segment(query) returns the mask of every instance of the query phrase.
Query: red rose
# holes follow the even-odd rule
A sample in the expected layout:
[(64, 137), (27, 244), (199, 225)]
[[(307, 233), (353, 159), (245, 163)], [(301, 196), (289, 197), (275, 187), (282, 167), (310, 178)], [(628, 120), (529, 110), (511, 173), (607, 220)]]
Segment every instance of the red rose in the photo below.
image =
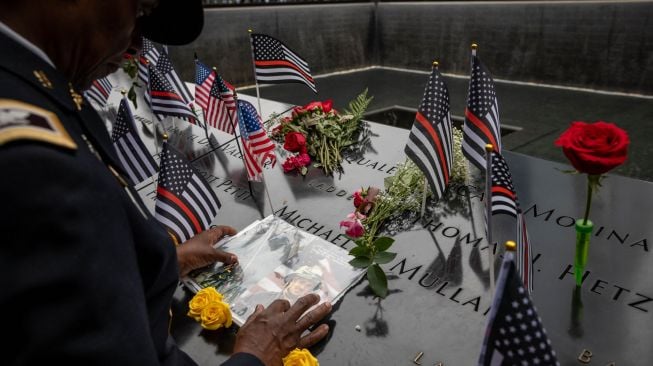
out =
[(304, 109), (307, 111), (312, 111), (318, 109), (322, 109), (322, 102), (316, 101), (314, 101), (304, 106)]
[(629, 139), (627, 133), (612, 123), (608, 123), (601, 121), (593, 123), (575, 122), (564, 132), (560, 136), (555, 142), (556, 146), (562, 147), (564, 153), (576, 170), (582, 173), (586, 173), (590, 175), (600, 175), (624, 163), (627, 157), (627, 148), (629, 143)]
[(332, 109), (333, 102), (332, 99), (330, 99), (323, 102), (322, 103), (322, 109), (325, 114), (330, 112)]
[(297, 156), (297, 161), (302, 167), (310, 164), (311, 160), (310, 156), (307, 153), (303, 152)]
[(353, 195), (353, 202), (354, 206), (358, 208), (364, 201), (364, 197), (362, 195), (360, 191), (356, 191)]
[(288, 132), (285, 137), (284, 149), (285, 149), (291, 152), (300, 152), (305, 151), (306, 147), (306, 138), (302, 133), (298, 132)]
[(304, 113), (306, 113), (306, 110), (302, 107), (294, 107), (292, 110), (292, 117), (294, 118)]
[(285, 162), (283, 164), (282, 162), (282, 167), (285, 173), (288, 173), (296, 169), (297, 165), (297, 160), (295, 157), (291, 156), (292, 157), (287, 158)]

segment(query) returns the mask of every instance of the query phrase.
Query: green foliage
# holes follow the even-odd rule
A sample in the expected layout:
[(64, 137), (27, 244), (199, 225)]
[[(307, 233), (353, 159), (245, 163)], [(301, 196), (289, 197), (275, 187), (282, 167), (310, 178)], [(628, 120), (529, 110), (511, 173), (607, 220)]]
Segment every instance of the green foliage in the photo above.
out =
[(394, 240), (394, 239), (386, 237), (380, 237), (375, 240), (373, 244), (377, 251), (381, 252), (387, 250), (393, 244)]
[(132, 79), (132, 84), (127, 94), (127, 98), (133, 103), (135, 109), (137, 109), (137, 97), (136, 88), (141, 86), (137, 82), (138, 70), (138, 66), (134, 57), (132, 57), (123, 61), (122, 66), (123, 71)]
[(353, 267), (358, 268), (365, 268), (369, 267), (372, 263), (372, 259), (367, 257), (355, 257), (355, 258), (349, 261), (349, 262)]
[(353, 100), (349, 104), (347, 109), (345, 109), (345, 114), (352, 116), (353, 123), (357, 124), (362, 118), (369, 105), (373, 99), (373, 97), (368, 97), (368, 90), (367, 88)]
[(388, 291), (387, 280), (386, 276), (384, 272), (378, 264), (374, 264), (367, 268), (367, 276), (369, 284), (374, 293), (383, 298), (387, 296)]
[(375, 263), (380, 264), (385, 264), (390, 262), (395, 258), (397, 254), (391, 252), (387, 252), (383, 251), (385, 252), (379, 252), (375, 255), (374, 260)]

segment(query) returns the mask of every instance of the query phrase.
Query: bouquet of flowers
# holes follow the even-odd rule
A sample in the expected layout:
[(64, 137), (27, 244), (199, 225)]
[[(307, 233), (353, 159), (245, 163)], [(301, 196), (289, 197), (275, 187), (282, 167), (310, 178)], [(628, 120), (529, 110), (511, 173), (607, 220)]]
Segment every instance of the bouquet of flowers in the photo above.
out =
[(309, 163), (314, 160), (314, 166), (324, 169), (325, 174), (331, 174), (335, 171), (341, 171), (342, 152), (359, 141), (363, 114), (373, 98), (367, 97), (367, 89), (348, 104), (348, 108), (342, 114), (332, 108), (332, 100), (312, 102), (302, 107), (294, 107), (291, 116), (285, 117), (273, 116), (271, 121), (277, 125), (272, 129), (271, 134), (276, 141), (284, 143), (284, 149), (293, 154), (281, 164), (286, 173), (297, 171), (304, 176), (307, 172)]
[(377, 236), (384, 223), (395, 215), (400, 215), (407, 211), (420, 211), (425, 177), (420, 170), (409, 158), (403, 164), (399, 164), (398, 170), (394, 176), (386, 178), (384, 191), (372, 186), (355, 192), (353, 196), (355, 211), (348, 215), (346, 219), (340, 222), (340, 227), (345, 229), (345, 234), (355, 240), (356, 246), (348, 253), (355, 257), (348, 263), (357, 268), (367, 268), (367, 277), (371, 288), (376, 295), (384, 298), (387, 294), (387, 278), (379, 265), (389, 263), (396, 257), (396, 253), (387, 251), (395, 240), (384, 236)]

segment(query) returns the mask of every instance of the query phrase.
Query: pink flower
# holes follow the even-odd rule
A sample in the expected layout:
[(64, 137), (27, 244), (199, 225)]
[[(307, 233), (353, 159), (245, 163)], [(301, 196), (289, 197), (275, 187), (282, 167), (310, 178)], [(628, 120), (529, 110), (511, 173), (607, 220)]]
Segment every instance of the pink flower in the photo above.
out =
[(340, 228), (346, 227), (345, 234), (352, 238), (358, 238), (364, 235), (365, 230), (361, 222), (361, 220), (365, 218), (365, 216), (357, 212), (347, 215), (347, 219), (340, 222)]

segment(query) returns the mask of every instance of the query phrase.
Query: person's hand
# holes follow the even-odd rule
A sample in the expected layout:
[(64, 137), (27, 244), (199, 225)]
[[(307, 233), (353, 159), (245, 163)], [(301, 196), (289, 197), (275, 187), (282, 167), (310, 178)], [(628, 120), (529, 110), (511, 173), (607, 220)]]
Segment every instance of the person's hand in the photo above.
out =
[(228, 264), (235, 264), (238, 260), (236, 255), (217, 249), (213, 248), (214, 244), (227, 235), (232, 236), (238, 232), (231, 226), (217, 226), (202, 232), (194, 236), (177, 247), (177, 254), (180, 276), (182, 277), (186, 275), (191, 271), (219, 261)]
[(266, 309), (261, 305), (257, 305), (255, 312), (250, 316), (238, 332), (234, 349), (234, 353), (249, 353), (255, 356), (267, 366), (277, 366), (282, 365), (282, 358), (295, 348), (304, 348), (309, 347), (322, 339), (327, 335), (329, 328), (327, 324), (322, 324), (314, 330), (306, 335), (302, 336), (303, 332), (319, 321), (331, 311), (332, 307), (328, 301), (324, 303), (302, 316), (305, 312), (319, 301), (319, 296), (315, 294), (309, 294), (302, 297), (291, 307), (287, 300), (276, 300)]

